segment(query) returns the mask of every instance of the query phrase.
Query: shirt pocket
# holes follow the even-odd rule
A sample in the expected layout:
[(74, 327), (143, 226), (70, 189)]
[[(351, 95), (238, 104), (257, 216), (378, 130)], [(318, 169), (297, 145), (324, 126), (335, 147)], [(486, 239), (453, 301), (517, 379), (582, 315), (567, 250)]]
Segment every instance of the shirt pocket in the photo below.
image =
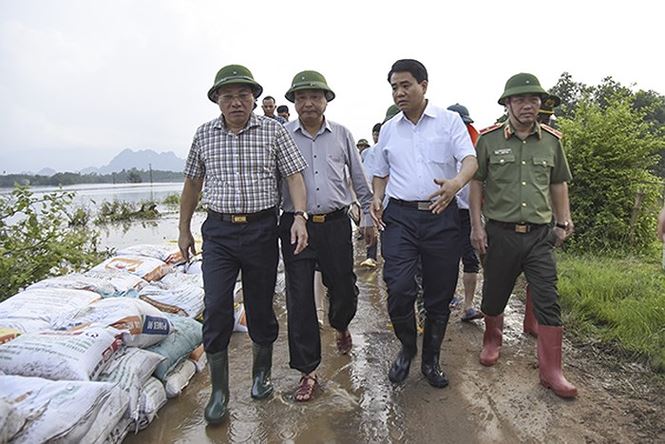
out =
[(552, 156), (534, 156), (532, 160), (533, 168), (534, 180), (540, 183), (549, 184), (550, 180), (551, 171), (554, 166), (554, 161)]
[(435, 138), (430, 141), (427, 150), (427, 156), (429, 161), (439, 164), (453, 164), (455, 161), (453, 156), (449, 149), (449, 145), (446, 139), (442, 138)]
[(497, 182), (506, 183), (512, 181), (515, 173), (514, 167), (515, 163), (515, 155), (511, 152), (507, 153), (497, 154), (491, 154), (489, 160), (489, 168), (491, 177)]
[(345, 173), (346, 162), (343, 153), (339, 152), (335, 152), (327, 155), (326, 159), (328, 167), (328, 178), (339, 182), (344, 183), (346, 179), (346, 171)]

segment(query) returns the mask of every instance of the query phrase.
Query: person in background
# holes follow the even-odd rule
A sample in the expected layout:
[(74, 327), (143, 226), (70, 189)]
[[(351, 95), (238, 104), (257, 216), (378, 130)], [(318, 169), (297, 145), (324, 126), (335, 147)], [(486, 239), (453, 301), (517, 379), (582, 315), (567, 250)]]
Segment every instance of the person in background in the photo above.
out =
[[(374, 237), (374, 243), (366, 245), (366, 259), (361, 262), (359, 266), (370, 269), (375, 269), (377, 266), (377, 262), (378, 242), (375, 235)], [(360, 154), (363, 163), (363, 167), (368, 178), (371, 177), (369, 167), (371, 160), (371, 153), (372, 149), (366, 139), (359, 139), (356, 145)], [(363, 226), (359, 228), (360, 234), (364, 239), (366, 235), (365, 230), (375, 230), (370, 217)], [(358, 221), (359, 226), (361, 221)]]
[[(426, 315), (423, 338), (421, 372), (433, 387), (442, 388), (448, 386), (448, 378), (439, 366), (440, 350), (450, 314), (449, 304), (454, 294), (458, 278), (461, 246), (459, 216), (455, 196), (473, 175), (476, 169), (475, 152), (467, 131), (458, 115), (450, 111), (434, 106), (425, 97), (428, 86), (428, 74), (423, 64), (413, 58), (395, 61), (388, 74), (388, 81), (391, 86), (393, 99), (400, 112), (382, 126), (378, 145), (374, 152), (372, 165), (374, 197), (372, 216), (377, 226), (382, 230), (382, 255), (384, 259), (384, 278), (388, 292), (388, 309), (394, 331), (402, 346), (388, 373), (389, 380), (395, 384), (401, 383), (407, 378), (412, 360), (417, 352), (417, 337), (414, 305), (417, 292), (415, 278), (418, 260), (422, 262), (422, 275)], [(463, 163), (460, 172), (455, 169), (456, 162)], [(384, 210), (384, 196), (390, 198)]]
[[(469, 187), (467, 183), (460, 191), (457, 195), (457, 202), (459, 209), (461, 229), (462, 243), (463, 282), (464, 292), (464, 303), (461, 321), (466, 322), (470, 322), (477, 319), (482, 319), (483, 315), (473, 304), (480, 266), (480, 261), (470, 241), (471, 227), (469, 209)], [(470, 116), (467, 108), (459, 103), (447, 107), (448, 110), (458, 113), (466, 127), (474, 147), (479, 136), (479, 133), (473, 125), (473, 120)], [(458, 168), (462, 166), (458, 163)]]
[[(519, 73), (508, 79), (498, 103), (506, 108), (509, 118), (504, 122), (483, 130), (476, 144), (479, 168), (471, 184), (470, 205), (472, 224), (472, 243), (481, 255), (485, 254), (483, 292), (481, 308), (485, 316), (485, 327), (482, 350), (479, 357), (481, 365), (494, 366), (500, 357), (504, 317), (503, 313), (513, 290), (517, 276), (523, 272), (532, 291), (534, 308), (538, 323), (537, 349), (541, 384), (562, 398), (571, 398), (577, 396), (577, 389), (562, 374), (562, 340), (563, 330), (557, 288), (557, 274), (554, 249), (573, 233), (573, 224), (570, 212), (567, 183), (572, 178), (558, 131), (537, 122), (537, 116), (542, 100), (547, 94), (533, 74)], [(481, 208), (486, 222), (481, 220)]]
[(559, 97), (558, 97), (549, 93), (543, 100), (539, 111), (537, 120), (540, 124), (544, 124), (549, 126), (554, 127), (556, 119), (554, 112), (554, 108), (560, 105), (561, 101)]
[[(309, 166), (303, 174), (307, 192), (307, 212), (298, 212), (294, 202), (284, 192), (283, 213), (280, 222), (280, 232), (286, 276), (286, 289), (290, 366), (303, 374), (293, 398), (298, 402), (310, 401), (319, 385), (316, 369), (321, 362), (321, 345), (314, 298), (314, 267), (319, 266), (324, 284), (328, 290), (330, 324), (336, 331), (336, 343), (339, 353), (348, 354), (352, 348), (352, 338), (348, 327), (356, 312), (358, 291), (354, 271), (353, 248), (351, 236), (351, 223), (347, 214), (348, 207), (353, 201), (353, 190), (358, 198), (365, 213), (369, 213), (372, 200), (372, 194), (350, 131), (343, 126), (326, 118), (325, 113), (328, 103), (336, 97), (321, 73), (309, 70), (295, 74), (290, 88), (285, 95), (286, 99), (294, 103), (298, 119), (287, 124), (285, 128), (292, 136)], [(294, 254), (293, 245), (289, 243), (289, 226), (296, 217), (305, 217), (310, 243), (299, 256)], [(367, 230), (367, 244), (373, 243), (374, 230)]]
[(284, 119), (285, 123), (289, 121), (290, 117), (289, 109), (287, 105), (281, 105), (277, 107), (277, 114)]
[(285, 125), (286, 121), (282, 116), (275, 115), (276, 103), (274, 97), (270, 96), (265, 96), (262, 101), (262, 108), (264, 112), (264, 116), (278, 121), (280, 123)]
[[(273, 392), (271, 380), (272, 346), (278, 335), (278, 324), (273, 308), (273, 299), (278, 265), (277, 210), (279, 203), (279, 181), (283, 182), (295, 210), (304, 211), (306, 207), (306, 194), (302, 173), (307, 165), (290, 134), (277, 121), (253, 114), (256, 98), (261, 95), (262, 87), (254, 79), (249, 69), (240, 65), (228, 65), (219, 70), (207, 97), (221, 109), (221, 115), (197, 128), (189, 153), (184, 172), (185, 180), (181, 198), (178, 247), (185, 259), (196, 253), (191, 228), (191, 220), (203, 188), (203, 202), (209, 213), (202, 227), (203, 247), (202, 269), (204, 285), (203, 343), (209, 364), (212, 392), (203, 414), (210, 425), (220, 423), (226, 415), (229, 396), (228, 346), (234, 324), (234, 288), (239, 271), (241, 271), (248, 331), (253, 344), (253, 356), (251, 397), (262, 400)], [(294, 218), (288, 230), (288, 238), (295, 256), (307, 246), (307, 229), (303, 218)], [(271, 146), (271, 155), (266, 155), (266, 146)]]

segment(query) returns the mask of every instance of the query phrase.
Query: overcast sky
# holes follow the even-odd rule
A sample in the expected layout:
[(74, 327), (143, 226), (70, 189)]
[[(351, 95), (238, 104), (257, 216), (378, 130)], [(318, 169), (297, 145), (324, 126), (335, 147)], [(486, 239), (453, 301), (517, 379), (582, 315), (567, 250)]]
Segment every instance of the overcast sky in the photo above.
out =
[(569, 71), (576, 80), (595, 85), (608, 74), (622, 83), (665, 93), (665, 72), (662, 52), (664, 7), (659, 2), (633, 1), (457, 1), (334, 1), (108, 0), (0, 0), (0, 173), (42, 169), (76, 170), (89, 166), (102, 166), (124, 148), (174, 152), (185, 158), (196, 127), (220, 112), (205, 96), (219, 67), (236, 62), (250, 68), (267, 95), (276, 96), (278, 104), (288, 104), (295, 117), (294, 107), (283, 98), (295, 72), (311, 68), (324, 74), (338, 97), (328, 105), (327, 117), (347, 126), (356, 138), (370, 138), (371, 126), (382, 119), (392, 100), (386, 76), (391, 64), (399, 58), (416, 58), (429, 70), (429, 99), (443, 108), (458, 101), (468, 107), (479, 128), (490, 125), (503, 110), (496, 102), (508, 77), (522, 71), (536, 73), (545, 89), (552, 86), (562, 72)]

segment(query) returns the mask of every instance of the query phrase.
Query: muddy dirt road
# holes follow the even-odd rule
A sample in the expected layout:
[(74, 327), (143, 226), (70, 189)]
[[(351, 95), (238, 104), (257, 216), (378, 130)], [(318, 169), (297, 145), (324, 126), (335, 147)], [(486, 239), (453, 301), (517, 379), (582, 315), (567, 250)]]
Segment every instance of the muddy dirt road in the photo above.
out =
[[(280, 323), (280, 335), (274, 347), (273, 371), (274, 395), (264, 402), (250, 399), (251, 345), (247, 334), (234, 333), (230, 347), (230, 412), (228, 420), (218, 428), (207, 427), (203, 419), (203, 410), (209, 395), (208, 372), (197, 375), (180, 397), (169, 402), (148, 429), (126, 439), (128, 443), (282, 442), (289, 443), (407, 443), (545, 442), (550, 443), (665, 442), (665, 391), (646, 369), (637, 365), (623, 365), (611, 356), (603, 357), (595, 346), (572, 346), (567, 341), (564, 358), (566, 375), (580, 390), (579, 398), (573, 401), (561, 400), (538, 384), (534, 339), (521, 333), (523, 306), (517, 297), (513, 297), (506, 313), (507, 320), (501, 359), (494, 368), (484, 368), (477, 362), (482, 340), (483, 323), (467, 324), (460, 322), (460, 311), (453, 312), (442, 349), (442, 367), (449, 377), (451, 386), (442, 390), (430, 387), (420, 373), (420, 357), (414, 360), (409, 377), (403, 386), (395, 388), (388, 381), (387, 372), (399, 344), (390, 329), (386, 309), (386, 296), (380, 269), (368, 271), (357, 268), (360, 292), (358, 313), (350, 327), (354, 339), (351, 356), (339, 356), (334, 345), (334, 332), (328, 327), (322, 331), (323, 359), (319, 372), (322, 388), (314, 401), (303, 404), (295, 403), (291, 395), (299, 380), (298, 372), (289, 368), (283, 295), (276, 296), (275, 305)], [(363, 252), (362, 245), (356, 245), (356, 252)]]

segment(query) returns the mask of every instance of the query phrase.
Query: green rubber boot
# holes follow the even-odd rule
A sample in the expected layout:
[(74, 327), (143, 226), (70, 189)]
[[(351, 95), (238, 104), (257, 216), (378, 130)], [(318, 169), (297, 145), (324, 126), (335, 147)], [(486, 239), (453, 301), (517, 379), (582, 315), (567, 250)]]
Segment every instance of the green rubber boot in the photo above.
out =
[(261, 346), (257, 344), (253, 344), (253, 362), (252, 375), (253, 383), (251, 391), (251, 397), (255, 399), (264, 399), (271, 395), (273, 391), (273, 387), (271, 381), (271, 376), (272, 356), (273, 348), (272, 344), (265, 346)]
[(207, 353), (212, 389), (211, 396), (204, 413), (205, 419), (209, 424), (218, 424), (222, 422), (227, 412), (227, 408), (229, 397), (229, 381), (228, 376), (229, 372), (228, 365), (228, 350), (226, 349), (217, 353)]

